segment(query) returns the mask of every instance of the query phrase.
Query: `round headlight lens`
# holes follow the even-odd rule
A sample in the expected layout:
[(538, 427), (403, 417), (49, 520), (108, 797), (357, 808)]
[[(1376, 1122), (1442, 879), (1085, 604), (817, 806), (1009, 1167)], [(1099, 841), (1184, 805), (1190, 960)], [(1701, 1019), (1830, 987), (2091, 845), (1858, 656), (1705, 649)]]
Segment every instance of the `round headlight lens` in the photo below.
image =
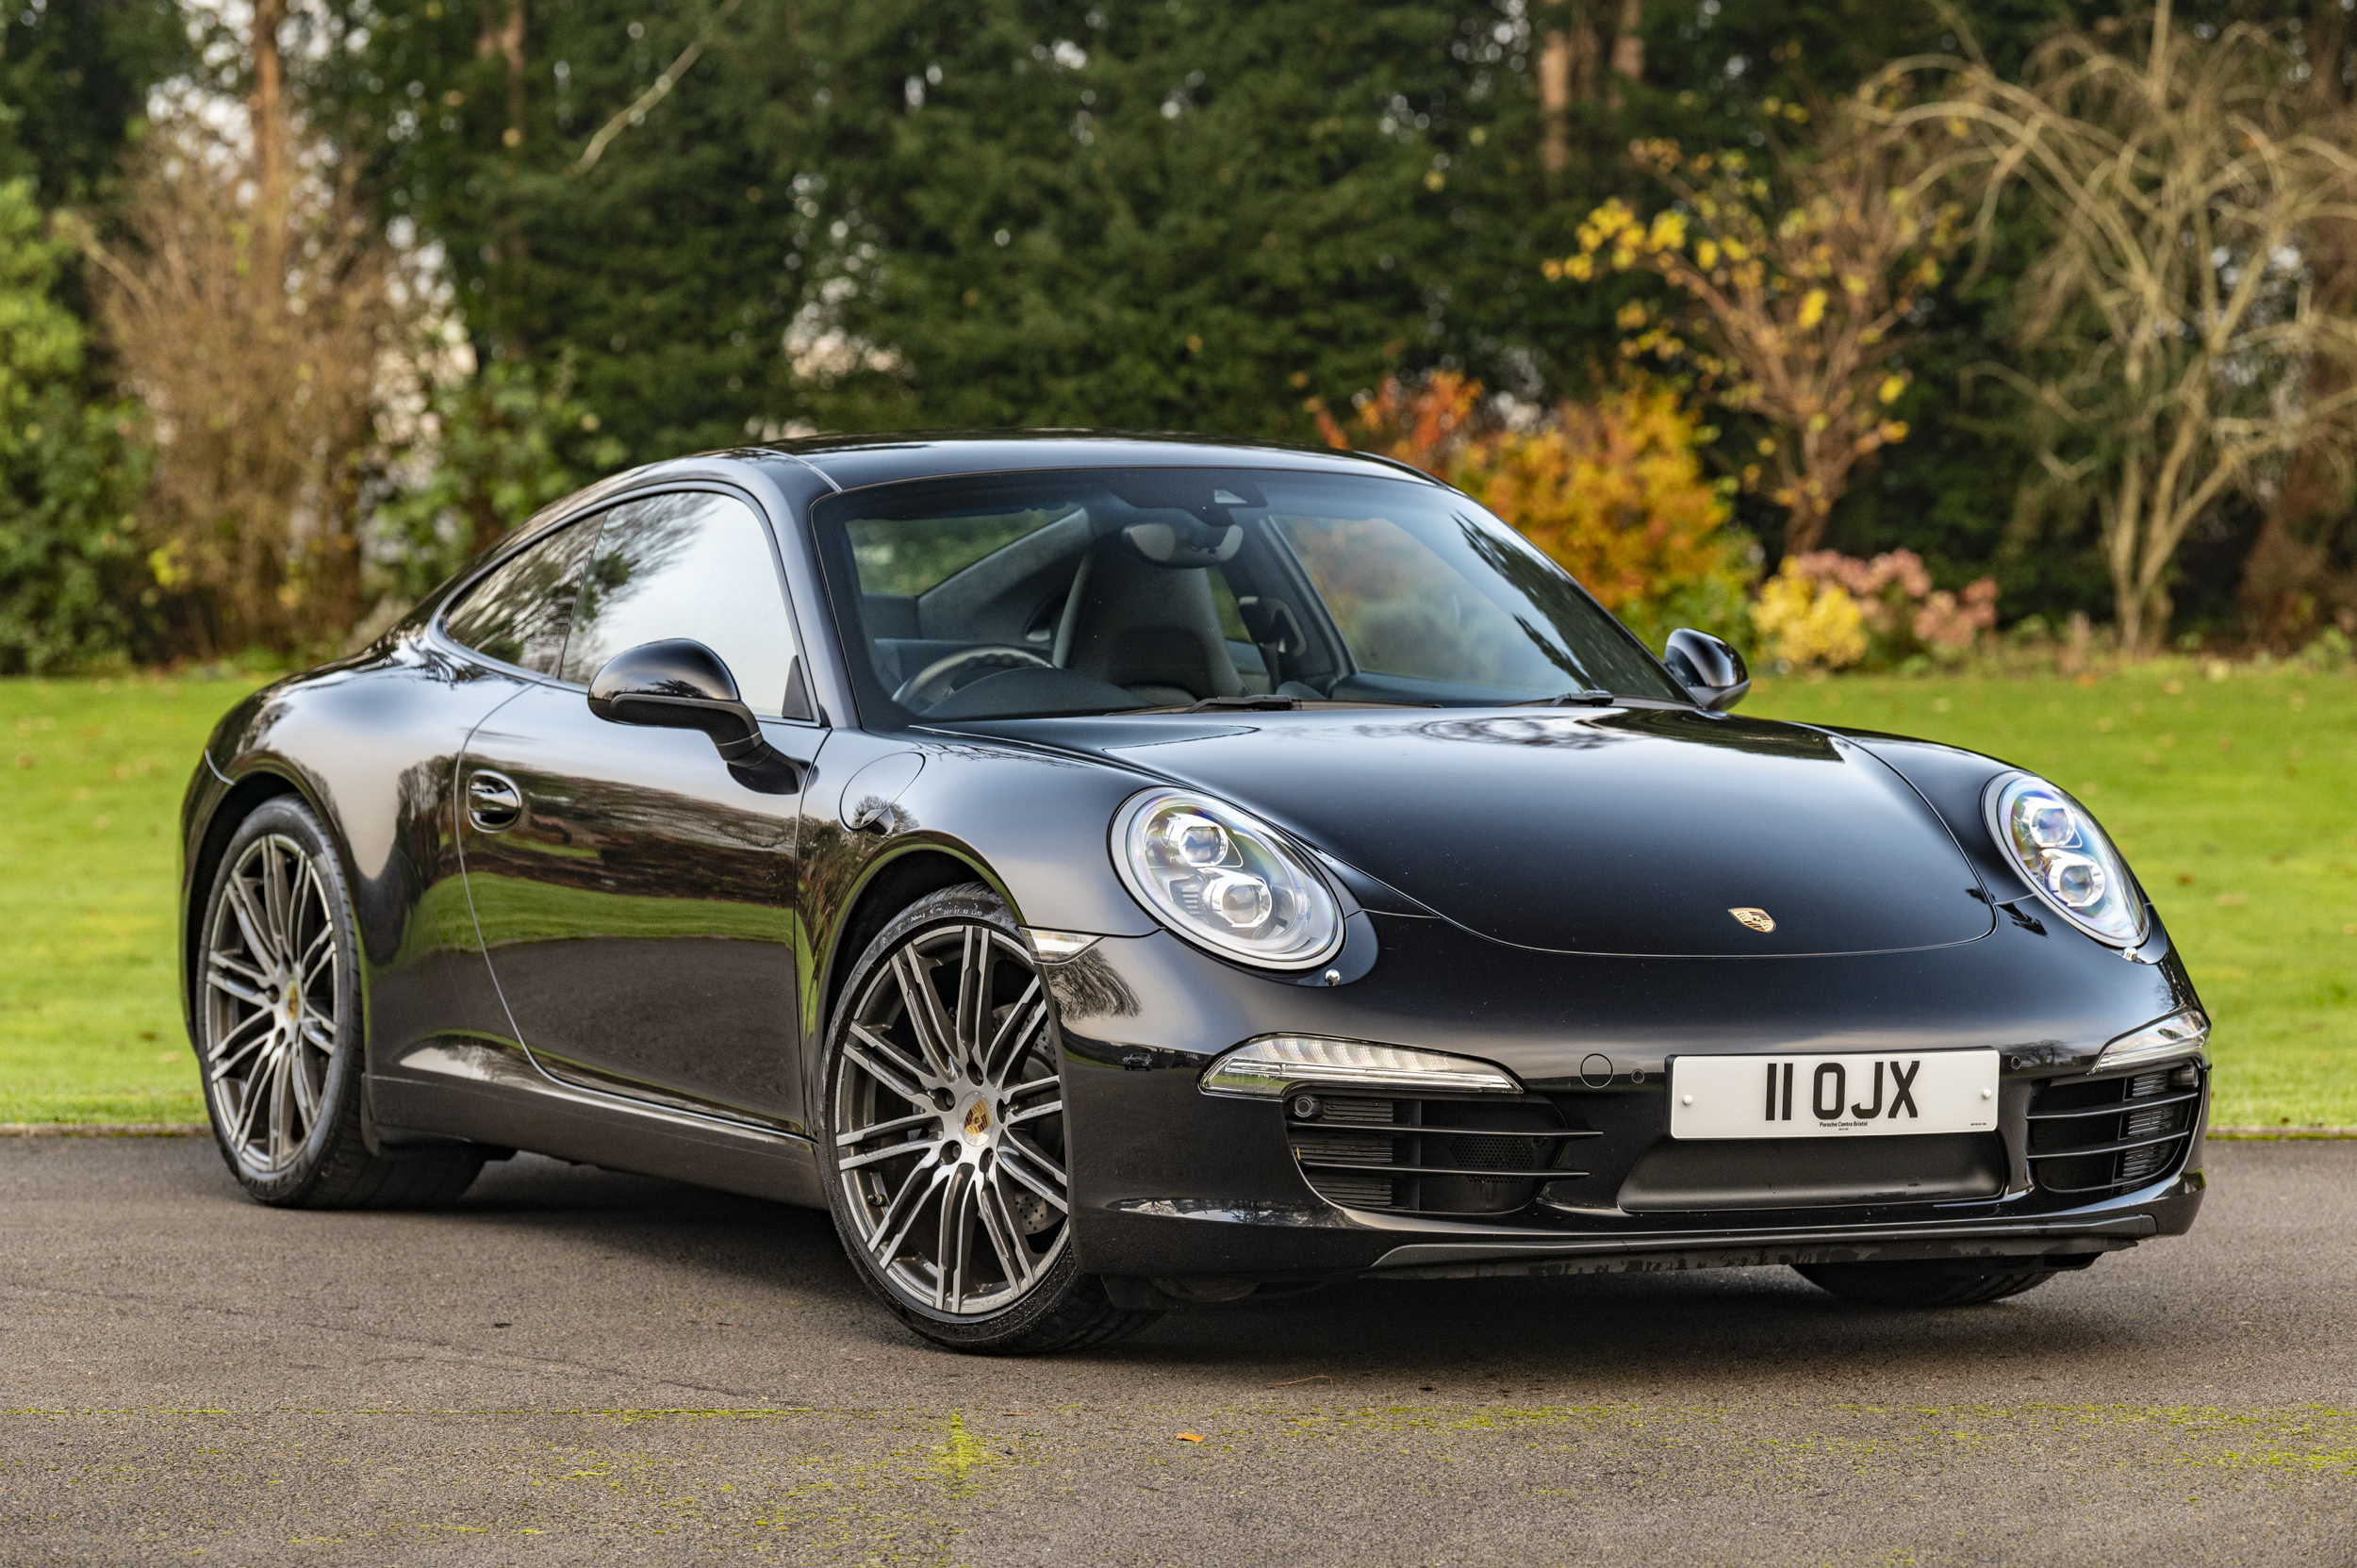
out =
[(2069, 922), (2104, 942), (2124, 947), (2139, 944), (2147, 933), (2142, 900), (2118, 853), (2085, 810), (2053, 784), (2028, 775), (2016, 775), (2004, 782), (1993, 798), (1992, 831), (2041, 898)]
[(1191, 792), (1161, 788), (1128, 801), (1113, 823), (1113, 857), (1127, 885), (1158, 918), (1182, 936), (1243, 962), (1274, 968), (1308, 968), (1330, 959), (1343, 945), (1340, 905), (1322, 876), (1269, 827), (1236, 808)]

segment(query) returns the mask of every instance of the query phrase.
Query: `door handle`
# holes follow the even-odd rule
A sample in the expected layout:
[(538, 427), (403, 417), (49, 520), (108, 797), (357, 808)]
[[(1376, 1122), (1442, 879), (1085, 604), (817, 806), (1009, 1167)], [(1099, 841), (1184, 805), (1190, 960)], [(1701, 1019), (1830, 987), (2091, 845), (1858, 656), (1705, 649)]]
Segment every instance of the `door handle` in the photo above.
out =
[(522, 818), (523, 807), (521, 792), (513, 781), (499, 773), (486, 769), (472, 771), (467, 783), (467, 807), (470, 819), (479, 829), (486, 832), (499, 832), (514, 826)]

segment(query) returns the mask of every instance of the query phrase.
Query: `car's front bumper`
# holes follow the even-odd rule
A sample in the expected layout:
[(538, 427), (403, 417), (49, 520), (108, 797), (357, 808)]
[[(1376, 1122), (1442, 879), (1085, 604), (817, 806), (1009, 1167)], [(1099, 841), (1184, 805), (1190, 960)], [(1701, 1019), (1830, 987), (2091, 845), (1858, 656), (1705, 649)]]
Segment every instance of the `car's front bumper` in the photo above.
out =
[[(2081, 937), (2004, 923), (1982, 941), (1914, 952), (1770, 961), (1582, 957), (1514, 949), (1435, 919), (1358, 915), (1337, 985), (1259, 975), (1208, 957), (1169, 934), (1107, 939), (1048, 972), (1063, 1032), (1075, 1238), (1082, 1267), (1145, 1294), (1188, 1280), (1308, 1282), (1374, 1270), (1425, 1275), (1599, 1271), (1888, 1259), (2051, 1259), (2058, 1267), (2189, 1227), (2200, 1205), (2207, 1070), (2195, 1063), (2193, 1098), (2162, 1164), (2085, 1189), (2087, 1170), (2118, 1175), (2107, 1155), (2066, 1162), (2033, 1142), (2032, 1108), (2057, 1084), (2082, 1085), (2106, 1039), (2194, 1000), (2163, 933), (2134, 963)], [(1987, 1172), (1983, 1191), (1961, 1199), (1794, 1203), (1739, 1189), (1726, 1207), (1639, 1197), (1651, 1172), (1692, 1150), (1669, 1139), (1668, 1063), (1678, 1054), (1994, 1048), (2003, 1053), (2000, 1128), (1974, 1155)], [(1199, 1080), (1213, 1057), (1245, 1039), (1276, 1032), (1381, 1042), (1471, 1057), (1508, 1067), (1540, 1113), (1584, 1132), (1574, 1172), (1534, 1171), (1520, 1204), (1491, 1213), (1434, 1213), (1396, 1185), (1401, 1203), (1334, 1202), (1311, 1184), (1284, 1103), (1205, 1095)], [(1754, 1164), (1796, 1154), (1761, 1146)]]

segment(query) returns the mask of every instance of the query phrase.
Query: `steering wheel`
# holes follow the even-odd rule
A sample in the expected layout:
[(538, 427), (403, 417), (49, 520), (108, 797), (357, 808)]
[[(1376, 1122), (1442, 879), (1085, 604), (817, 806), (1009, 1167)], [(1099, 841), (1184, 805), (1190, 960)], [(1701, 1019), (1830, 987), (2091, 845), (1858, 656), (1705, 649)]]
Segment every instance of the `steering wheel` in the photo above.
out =
[(1051, 660), (1031, 650), (1009, 645), (982, 645), (967, 648), (936, 660), (907, 680), (892, 695), (892, 701), (915, 712), (924, 712), (983, 674), (1017, 668), (1056, 668)]

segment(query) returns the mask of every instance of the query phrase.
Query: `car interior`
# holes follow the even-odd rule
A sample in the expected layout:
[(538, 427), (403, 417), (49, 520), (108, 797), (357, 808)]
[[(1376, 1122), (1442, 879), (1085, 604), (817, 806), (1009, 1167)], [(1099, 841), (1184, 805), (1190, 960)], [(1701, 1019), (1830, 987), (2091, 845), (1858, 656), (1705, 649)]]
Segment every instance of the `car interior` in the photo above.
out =
[[(879, 679), (902, 706), (935, 717), (1014, 711), (1087, 710), (1189, 704), (1206, 698), (1273, 693), (1271, 655), (1283, 662), (1282, 642), (1264, 651), (1244, 626), (1239, 600), (1259, 600), (1248, 564), (1241, 562), (1244, 527), (1206, 525), (1184, 512), (1151, 514), (1107, 528), (1090, 508), (1076, 508), (915, 595), (863, 591), (862, 603)], [(1295, 679), (1289, 694), (1315, 698), (1327, 694)]]
[[(1525, 702), (1586, 682), (1560, 647), (1559, 608), (1542, 634), (1522, 591), (1491, 570), (1464, 569), (1411, 528), (1381, 517), (1330, 518), (1283, 515), (1247, 481), (1229, 477), (1190, 505), (1154, 504), (1166, 497), (1099, 492), (1047, 508), (852, 520), (846, 528), (860, 586), (858, 607), (877, 683), (904, 710), (931, 718), (1011, 717), (1184, 707), (1211, 700), (1273, 699), (1394, 704)], [(1579, 600), (1576, 608), (1612, 643), (1629, 642), (1598, 610)], [(1630, 641), (1619, 662), (1650, 663)]]

